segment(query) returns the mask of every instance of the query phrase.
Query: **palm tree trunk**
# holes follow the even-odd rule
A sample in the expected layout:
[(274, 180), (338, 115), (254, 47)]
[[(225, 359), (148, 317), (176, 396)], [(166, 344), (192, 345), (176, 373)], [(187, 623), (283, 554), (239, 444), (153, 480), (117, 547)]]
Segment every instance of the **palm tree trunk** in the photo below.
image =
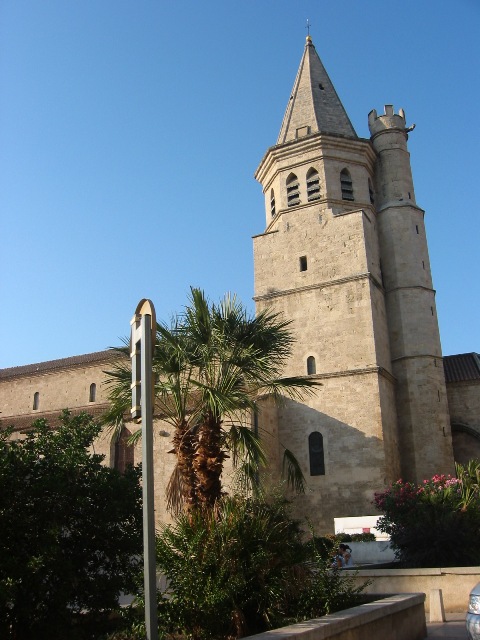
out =
[(216, 501), (222, 496), (221, 485), (221, 475), (224, 461), (227, 456), (221, 447), (221, 419), (210, 412), (199, 427), (199, 431), (197, 447), (194, 458), (195, 483), (196, 497), (200, 505), (209, 510), (214, 508)]
[(193, 430), (185, 419), (177, 428), (173, 439), (174, 451), (177, 457), (177, 464), (180, 476), (180, 490), (184, 506), (188, 510), (196, 506), (198, 502), (195, 490), (195, 474), (193, 464), (195, 449), (195, 442), (196, 438)]

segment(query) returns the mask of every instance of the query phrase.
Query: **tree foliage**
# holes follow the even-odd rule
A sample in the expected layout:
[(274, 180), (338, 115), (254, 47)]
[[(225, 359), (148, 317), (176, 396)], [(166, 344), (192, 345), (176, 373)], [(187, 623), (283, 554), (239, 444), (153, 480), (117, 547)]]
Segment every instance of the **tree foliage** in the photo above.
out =
[[(278, 400), (284, 396), (299, 398), (319, 382), (306, 377), (284, 378), (282, 373), (292, 348), (293, 340), (288, 323), (281, 320), (278, 315), (266, 312), (250, 317), (245, 308), (236, 298), (228, 295), (217, 304), (210, 303), (202, 291), (192, 288), (190, 301), (184, 312), (173, 319), (170, 325), (158, 324), (153, 366), (156, 377), (155, 393), (156, 397), (155, 412), (174, 428), (173, 449), (177, 459), (177, 465), (169, 485), (169, 505), (176, 512), (184, 505), (189, 509), (199, 507), (212, 508), (222, 495), (221, 477), (225, 459), (231, 455), (234, 466), (241, 470), (247, 488), (254, 489), (259, 467), (265, 460), (259, 436), (250, 429), (251, 415), (257, 411), (259, 398), (268, 395)], [(125, 356), (109, 373), (111, 408), (105, 418), (106, 422), (118, 424), (130, 406), (130, 363), (127, 347), (118, 351)], [(294, 457), (286, 452), (287, 476), (298, 490), (303, 488), (303, 477)]]
[(419, 485), (401, 480), (394, 483), (385, 491), (375, 495), (375, 503), (378, 509), (384, 513), (377, 524), (378, 529), (390, 535), (392, 544), (398, 560), (406, 567), (436, 567), (469, 566), (480, 564), (480, 550), (478, 543), (480, 532), (480, 461), (473, 460), (465, 466), (456, 465), (457, 477), (437, 475)]
[(103, 457), (87, 451), (101, 430), (86, 413), (75, 417), (64, 411), (60, 428), (52, 430), (44, 419), (33, 422), (33, 429), (24, 440), (8, 440), (9, 433), (3, 433), (0, 440), (0, 637), (18, 640), (75, 637), (70, 626), (81, 611), (86, 609), (91, 614), (116, 607), (119, 593), (133, 588), (138, 555), (142, 548), (141, 525), (141, 492), (138, 469), (129, 468), (124, 475), (102, 465)]

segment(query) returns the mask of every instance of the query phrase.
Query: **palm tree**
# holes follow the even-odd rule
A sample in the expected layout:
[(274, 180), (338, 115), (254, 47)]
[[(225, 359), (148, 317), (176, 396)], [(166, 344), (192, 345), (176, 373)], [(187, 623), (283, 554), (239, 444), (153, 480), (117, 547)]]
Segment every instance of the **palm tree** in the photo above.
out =
[[(280, 319), (277, 314), (265, 312), (251, 317), (235, 296), (226, 295), (218, 305), (209, 302), (201, 290), (192, 288), (190, 302), (183, 313), (175, 318), (169, 327), (159, 323), (153, 365), (156, 380), (155, 391), (156, 395), (155, 412), (174, 427), (173, 450), (177, 458), (177, 464), (168, 488), (169, 507), (176, 511), (182, 505), (188, 508), (195, 506), (211, 509), (222, 494), (221, 475), (226, 457), (232, 456), (234, 467), (240, 468), (247, 487), (252, 488), (260, 466), (266, 463), (259, 436), (250, 428), (250, 418), (257, 410), (259, 398), (269, 395), (277, 401), (286, 396), (299, 399), (319, 382), (305, 377), (282, 378), (281, 373), (290, 354), (293, 342), (288, 323)], [(109, 373), (111, 407), (105, 419), (111, 423), (118, 422), (130, 406), (130, 362), (121, 360)], [(299, 489), (303, 489), (303, 476), (292, 454), (285, 451), (289, 480)], [(126, 346), (120, 352), (129, 353)]]

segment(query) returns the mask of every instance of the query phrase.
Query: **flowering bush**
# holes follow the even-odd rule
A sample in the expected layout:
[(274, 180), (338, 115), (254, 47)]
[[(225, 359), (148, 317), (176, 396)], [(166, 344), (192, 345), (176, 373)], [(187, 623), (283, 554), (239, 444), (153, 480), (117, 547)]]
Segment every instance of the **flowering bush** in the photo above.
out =
[(480, 461), (470, 461), (466, 466), (456, 465), (457, 476), (436, 475), (420, 484), (399, 480), (391, 485), (386, 491), (375, 494), (374, 502), (378, 510), (384, 513), (377, 524), (377, 528), (389, 535), (398, 560), (406, 567), (432, 567), (465, 566), (480, 564), (480, 547), (478, 543), (480, 531)]

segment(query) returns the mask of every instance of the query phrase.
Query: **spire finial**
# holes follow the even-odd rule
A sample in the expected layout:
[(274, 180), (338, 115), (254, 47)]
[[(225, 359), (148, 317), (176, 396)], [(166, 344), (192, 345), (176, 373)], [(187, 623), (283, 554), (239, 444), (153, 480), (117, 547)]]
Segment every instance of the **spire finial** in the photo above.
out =
[(310, 35), (310, 22), (308, 18), (307, 17), (306, 23), (307, 35), (306, 39), (307, 43), (308, 44), (312, 43), (312, 39)]

